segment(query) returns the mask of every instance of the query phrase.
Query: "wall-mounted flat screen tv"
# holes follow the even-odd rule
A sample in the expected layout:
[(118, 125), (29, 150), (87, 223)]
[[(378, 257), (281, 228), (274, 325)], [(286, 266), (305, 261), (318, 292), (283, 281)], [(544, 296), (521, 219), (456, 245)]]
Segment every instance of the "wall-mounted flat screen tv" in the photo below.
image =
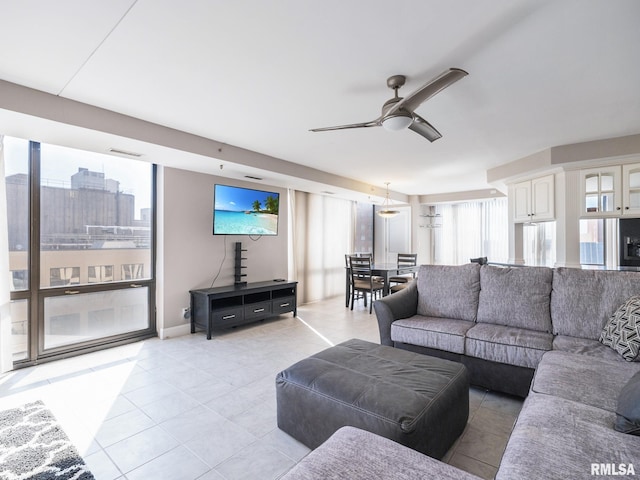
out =
[(225, 185), (215, 184), (214, 189), (213, 235), (278, 235), (279, 198), (279, 193)]

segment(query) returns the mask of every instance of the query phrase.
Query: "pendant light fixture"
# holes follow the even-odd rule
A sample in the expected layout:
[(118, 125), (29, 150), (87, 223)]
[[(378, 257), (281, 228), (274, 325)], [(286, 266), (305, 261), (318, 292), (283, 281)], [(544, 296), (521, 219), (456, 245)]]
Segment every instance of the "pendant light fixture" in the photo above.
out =
[(391, 208), (389, 193), (389, 186), (388, 188), (390, 182), (385, 182), (386, 188), (386, 196), (384, 201), (381, 207), (377, 212), (378, 215), (383, 218), (391, 218), (396, 216), (400, 212)]

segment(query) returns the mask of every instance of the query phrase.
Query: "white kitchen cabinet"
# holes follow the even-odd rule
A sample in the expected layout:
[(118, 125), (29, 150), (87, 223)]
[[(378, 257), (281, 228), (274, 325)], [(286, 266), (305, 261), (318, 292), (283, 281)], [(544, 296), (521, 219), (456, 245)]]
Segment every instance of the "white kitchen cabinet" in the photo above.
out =
[(581, 217), (605, 217), (636, 216), (640, 215), (640, 164), (627, 164), (581, 170)]
[(514, 184), (513, 189), (514, 213), (514, 222), (549, 221), (555, 219), (555, 186), (554, 175), (548, 175), (539, 178)]

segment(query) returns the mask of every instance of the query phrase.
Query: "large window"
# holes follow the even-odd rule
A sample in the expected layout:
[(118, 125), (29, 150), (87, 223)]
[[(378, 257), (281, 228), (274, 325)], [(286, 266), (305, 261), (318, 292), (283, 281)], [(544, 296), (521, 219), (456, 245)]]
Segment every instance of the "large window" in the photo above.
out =
[(5, 168), (8, 210), (7, 215), (8, 224), (13, 308), (14, 361), (31, 361), (151, 335), (155, 332), (153, 299), (155, 289), (153, 275), (153, 196), (155, 171), (153, 165), (145, 162), (5, 137)]
[(370, 203), (360, 202), (356, 202), (355, 206), (356, 210), (355, 231), (353, 253), (374, 253), (374, 205)]
[(523, 254), (526, 265), (533, 266), (543, 266), (554, 267), (556, 260), (556, 222), (542, 222), (523, 225)]
[(70, 295), (50, 297), (45, 297), (44, 339), (46, 349), (80, 343), (147, 328), (148, 309), (147, 289), (142, 288), (101, 291), (82, 295)]
[(605, 223), (604, 219), (580, 219), (580, 263), (583, 265), (597, 265), (601, 266), (605, 265)]
[(299, 280), (298, 289), (298, 303), (306, 303), (342, 294), (345, 290), (345, 254), (351, 252), (354, 244), (355, 207), (353, 202), (322, 195), (296, 191), (290, 197), (293, 216), (292, 220), (294, 265), (295, 265), (295, 277)]
[(50, 273), (59, 269), (62, 283), (71, 284), (97, 283), (96, 265), (123, 265), (115, 271), (123, 275), (102, 275), (100, 282), (108, 282), (143, 278), (143, 271), (147, 276), (151, 273), (150, 224), (148, 217), (143, 218), (143, 214), (151, 205), (151, 165), (147, 163), (49, 145), (41, 145), (40, 214), (40, 284), (42, 288), (66, 284), (49, 282), (57, 277)]
[(506, 262), (508, 258), (508, 231), (507, 198), (501, 198), (482, 201), (440, 205), (435, 206), (435, 214), (440, 216), (438, 223), (441, 227), (434, 229), (434, 248), (436, 264), (461, 264), (468, 263), (471, 258), (484, 257), (493, 262)]
[(11, 287), (13, 291), (27, 290), (29, 286), (29, 229), (30, 225), (29, 216), (30, 203), (29, 190), (29, 141), (5, 136), (3, 140), (4, 146), (5, 175), (7, 202), (7, 213), (10, 269), (12, 281)]
[(580, 262), (583, 267), (600, 268), (617, 268), (619, 265), (619, 238), (618, 236), (619, 226), (617, 218), (593, 218), (593, 219), (580, 219)]

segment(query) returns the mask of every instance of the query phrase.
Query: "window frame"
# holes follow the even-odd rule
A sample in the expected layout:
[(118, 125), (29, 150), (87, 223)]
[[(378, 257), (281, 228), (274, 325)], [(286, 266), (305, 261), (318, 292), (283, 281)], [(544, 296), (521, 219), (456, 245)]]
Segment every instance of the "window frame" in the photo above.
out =
[[(151, 164), (151, 214), (150, 269), (148, 278), (105, 283), (92, 283), (76, 285), (64, 285), (53, 287), (42, 287), (40, 266), (41, 244), (40, 226), (41, 178), (41, 143), (29, 140), (28, 157), (28, 210), (30, 219), (28, 261), (28, 284), (26, 289), (10, 291), (11, 302), (27, 301), (28, 340), (26, 358), (14, 360), (14, 368), (20, 368), (34, 365), (41, 362), (73, 356), (122, 344), (131, 343), (147, 338), (157, 336), (156, 323), (156, 278), (157, 246), (157, 165)], [(128, 332), (60, 347), (44, 349), (44, 309), (45, 299), (52, 296), (73, 295), (120, 289), (137, 288), (148, 287), (148, 309), (149, 315), (147, 328), (133, 332)]]

